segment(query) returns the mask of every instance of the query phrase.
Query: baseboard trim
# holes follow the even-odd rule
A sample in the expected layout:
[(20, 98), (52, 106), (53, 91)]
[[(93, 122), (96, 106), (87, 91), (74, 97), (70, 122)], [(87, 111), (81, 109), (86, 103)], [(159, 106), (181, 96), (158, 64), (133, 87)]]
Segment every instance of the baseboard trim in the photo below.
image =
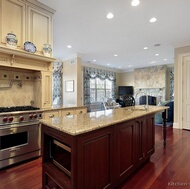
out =
[(178, 123), (173, 123), (173, 128), (178, 129), (182, 129), (180, 128)]

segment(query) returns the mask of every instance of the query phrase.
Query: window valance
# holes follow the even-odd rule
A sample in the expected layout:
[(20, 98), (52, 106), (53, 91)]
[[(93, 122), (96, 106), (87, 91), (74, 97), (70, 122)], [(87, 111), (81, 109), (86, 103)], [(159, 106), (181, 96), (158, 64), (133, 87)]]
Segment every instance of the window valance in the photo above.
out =
[(90, 78), (94, 79), (95, 78), (99, 78), (103, 80), (106, 79), (110, 79), (108, 80), (115, 81), (116, 79), (116, 73), (114, 72), (109, 71), (105, 70), (98, 69), (89, 67), (84, 67), (84, 75), (87, 80), (87, 78), (91, 79)]

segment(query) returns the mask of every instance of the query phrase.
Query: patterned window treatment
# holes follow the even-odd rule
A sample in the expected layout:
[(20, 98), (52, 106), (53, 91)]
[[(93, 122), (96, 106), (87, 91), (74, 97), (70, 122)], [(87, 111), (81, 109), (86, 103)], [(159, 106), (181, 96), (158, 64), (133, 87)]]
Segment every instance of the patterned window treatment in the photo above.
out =
[(111, 81), (113, 81), (112, 84), (112, 98), (115, 99), (116, 97), (116, 73), (114, 72), (104, 70), (88, 67), (84, 67), (84, 98), (84, 104), (86, 105), (91, 103), (90, 92), (90, 79), (92, 79), (99, 78), (103, 80), (108, 79)]
[(56, 62), (54, 63), (53, 64), (53, 105), (61, 105), (63, 101), (62, 88), (62, 75), (63, 63), (61, 62)]
[(174, 67), (172, 67), (172, 69), (171, 67), (169, 71), (170, 75), (170, 100), (174, 100), (174, 95), (173, 97), (174, 93)]

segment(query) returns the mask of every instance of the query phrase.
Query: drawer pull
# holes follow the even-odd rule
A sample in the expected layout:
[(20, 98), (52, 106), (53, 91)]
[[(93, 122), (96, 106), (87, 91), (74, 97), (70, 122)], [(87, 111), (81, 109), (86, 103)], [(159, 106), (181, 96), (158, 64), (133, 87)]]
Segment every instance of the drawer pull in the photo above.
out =
[(53, 118), (54, 116), (54, 114), (50, 115), (49, 114), (49, 118)]

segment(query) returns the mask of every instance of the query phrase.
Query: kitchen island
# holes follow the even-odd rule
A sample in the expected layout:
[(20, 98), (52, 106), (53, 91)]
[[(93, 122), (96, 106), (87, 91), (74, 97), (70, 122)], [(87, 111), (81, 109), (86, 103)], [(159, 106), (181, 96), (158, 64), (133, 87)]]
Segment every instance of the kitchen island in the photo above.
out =
[(143, 106), (137, 106), (139, 107), (126, 108), (122, 108), (111, 110), (100, 111), (56, 118), (49, 120), (41, 119), (42, 127), (42, 138), (43, 180), (43, 188), (75, 188), (79, 189), (100, 188), (115, 188), (132, 173), (151, 157), (154, 152), (155, 134), (154, 117), (157, 112), (166, 112), (168, 107), (149, 106), (148, 110), (145, 110)]

